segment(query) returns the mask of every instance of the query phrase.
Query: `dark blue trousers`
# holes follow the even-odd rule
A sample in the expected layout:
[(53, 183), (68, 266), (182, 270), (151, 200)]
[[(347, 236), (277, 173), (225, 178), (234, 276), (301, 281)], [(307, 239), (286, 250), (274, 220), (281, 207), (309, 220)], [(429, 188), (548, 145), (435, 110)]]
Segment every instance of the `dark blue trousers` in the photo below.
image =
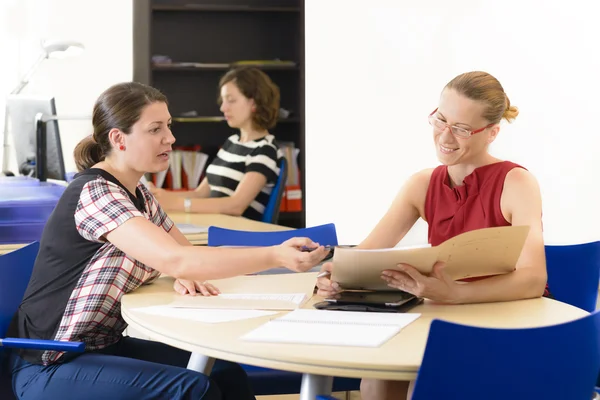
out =
[(125, 337), (120, 342), (99, 351), (85, 353), (63, 363), (46, 366), (31, 364), (12, 352), (10, 359), (10, 367), (14, 392), (18, 399), (23, 400), (59, 399), (114, 400), (128, 399), (143, 400), (222, 400), (255, 400), (245, 372), (238, 364), (217, 360), (210, 377), (203, 374), (185, 369), (191, 353), (161, 343)]

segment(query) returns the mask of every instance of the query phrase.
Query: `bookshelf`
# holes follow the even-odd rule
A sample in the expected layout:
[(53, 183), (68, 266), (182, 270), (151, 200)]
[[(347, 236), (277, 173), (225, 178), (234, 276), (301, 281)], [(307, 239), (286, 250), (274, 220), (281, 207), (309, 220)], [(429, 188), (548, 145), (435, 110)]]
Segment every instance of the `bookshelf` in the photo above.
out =
[[(199, 145), (204, 153), (209, 154), (209, 164), (228, 136), (235, 132), (223, 119), (217, 103), (219, 79), (227, 70), (250, 60), (267, 62), (251, 64), (262, 69), (279, 86), (281, 94), (281, 107), (291, 112), (288, 117), (280, 120), (275, 128), (270, 131), (280, 142), (292, 142), (299, 151), (298, 162), (300, 185), (302, 192), (302, 211), (280, 211), (279, 224), (299, 228), (305, 226), (305, 195), (304, 172), (305, 168), (304, 97), (304, 0), (133, 0), (133, 80), (157, 87), (167, 96), (173, 120), (172, 131), (177, 140), (175, 146)], [(153, 56), (164, 56), (160, 62), (153, 62)]]

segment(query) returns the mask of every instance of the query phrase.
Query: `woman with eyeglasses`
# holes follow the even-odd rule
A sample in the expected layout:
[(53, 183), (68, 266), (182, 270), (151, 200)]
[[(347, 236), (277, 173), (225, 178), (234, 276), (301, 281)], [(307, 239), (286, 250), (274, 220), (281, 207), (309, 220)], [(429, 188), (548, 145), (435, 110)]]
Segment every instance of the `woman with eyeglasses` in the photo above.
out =
[[(442, 91), (438, 106), (428, 117), (433, 130), (432, 136), (440, 166), (417, 172), (407, 180), (387, 212), (369, 235), (358, 247), (368, 249), (395, 247), (420, 217), (428, 223), (428, 242), (434, 246), (464, 232), (481, 228), (528, 224), (530, 230), (514, 272), (504, 275), (454, 282), (445, 271), (443, 262), (436, 264), (431, 275), (423, 275), (410, 265), (398, 265), (399, 271), (383, 271), (382, 278), (390, 286), (440, 303), (457, 304), (506, 301), (548, 296), (544, 247), (542, 231), (542, 210), (540, 189), (534, 176), (523, 167), (512, 162), (498, 159), (488, 152), (489, 145), (499, 136), (501, 120), (513, 121), (518, 116), (518, 109), (511, 104), (500, 82), (488, 73), (475, 71), (462, 74), (451, 80)], [(409, 382), (362, 379), (361, 394), (363, 400), (410, 398)], [(336, 295), (341, 289), (339, 285), (325, 277), (318, 280), (319, 296), (328, 297)], [(322, 271), (332, 271), (333, 263), (325, 263)]]

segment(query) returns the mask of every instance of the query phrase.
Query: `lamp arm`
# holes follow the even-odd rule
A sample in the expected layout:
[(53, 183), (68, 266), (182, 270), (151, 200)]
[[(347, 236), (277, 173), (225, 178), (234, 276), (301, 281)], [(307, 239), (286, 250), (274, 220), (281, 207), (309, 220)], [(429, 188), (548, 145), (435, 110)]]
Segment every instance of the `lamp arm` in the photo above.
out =
[[(17, 95), (27, 86), (31, 78), (40, 65), (48, 58), (49, 54), (45, 51), (43, 51), (35, 62), (21, 78), (19, 84), (9, 93), (12, 95)], [(8, 108), (5, 106), (4, 121), (2, 135), (2, 164), (0, 173), (5, 171), (8, 169), (9, 159), (8, 161), (10, 146), (9, 147), (8, 130)]]
[(19, 93), (26, 87), (30, 80), (33, 75), (39, 66), (44, 60), (48, 58), (48, 53), (43, 52), (36, 61), (30, 68), (22, 77), (19, 83), (13, 90), (10, 94), (14, 95)]

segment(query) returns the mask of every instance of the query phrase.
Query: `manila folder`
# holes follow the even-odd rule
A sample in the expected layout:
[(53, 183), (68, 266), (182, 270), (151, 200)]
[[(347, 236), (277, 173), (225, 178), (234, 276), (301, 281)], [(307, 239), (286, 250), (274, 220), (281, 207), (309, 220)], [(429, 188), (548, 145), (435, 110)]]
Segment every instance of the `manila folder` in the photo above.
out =
[(480, 229), (469, 231), (456, 236), (437, 246), (416, 248), (361, 249), (357, 248), (336, 247), (334, 251), (332, 280), (338, 282), (344, 289), (389, 290), (386, 282), (381, 279), (381, 271), (388, 269), (397, 269), (398, 264), (403, 263), (411, 265), (424, 274), (429, 274), (437, 260), (446, 262), (445, 271), (455, 280), (473, 277), (487, 276), (508, 273), (514, 270), (529, 231), (529, 226), (507, 226)]

